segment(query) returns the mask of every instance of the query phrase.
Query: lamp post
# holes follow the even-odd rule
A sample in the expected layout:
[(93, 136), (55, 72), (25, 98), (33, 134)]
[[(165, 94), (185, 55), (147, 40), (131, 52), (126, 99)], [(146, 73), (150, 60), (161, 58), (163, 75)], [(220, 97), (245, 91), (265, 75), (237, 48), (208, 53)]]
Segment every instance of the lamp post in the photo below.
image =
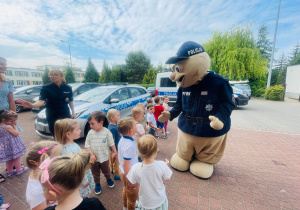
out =
[(70, 44), (67, 42), (63, 40), (60, 41), (63, 42), (69, 45), (69, 49), (70, 59), (70, 63), (72, 69), (72, 64), (71, 55)]
[(280, 11), (281, 0), (279, 0), (279, 4), (278, 8), (277, 17), (275, 31), (273, 43), (272, 52), (271, 58), (269, 71), (267, 83), (267, 88), (269, 88), (271, 83), (272, 70), (273, 64), (274, 53), (275, 47), (276, 38), (278, 23)]

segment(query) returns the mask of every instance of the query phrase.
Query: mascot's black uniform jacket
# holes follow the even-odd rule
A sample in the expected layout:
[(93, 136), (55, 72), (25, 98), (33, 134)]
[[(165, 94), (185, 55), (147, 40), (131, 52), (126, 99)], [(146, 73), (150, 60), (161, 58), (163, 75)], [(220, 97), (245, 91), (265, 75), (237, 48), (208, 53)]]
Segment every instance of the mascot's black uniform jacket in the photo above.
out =
[[(230, 115), (235, 106), (233, 99), (233, 92), (228, 80), (210, 70), (209, 73), (199, 82), (189, 87), (180, 87), (178, 91), (176, 104), (170, 112), (171, 116), (170, 120), (172, 120), (178, 116), (181, 112), (183, 113), (179, 116), (178, 125), (180, 130), (191, 135), (201, 137), (215, 137), (223, 135), (229, 131), (231, 124)], [(224, 127), (220, 130), (215, 130), (209, 126), (210, 120), (207, 118), (211, 115), (216, 117), (224, 123)]]

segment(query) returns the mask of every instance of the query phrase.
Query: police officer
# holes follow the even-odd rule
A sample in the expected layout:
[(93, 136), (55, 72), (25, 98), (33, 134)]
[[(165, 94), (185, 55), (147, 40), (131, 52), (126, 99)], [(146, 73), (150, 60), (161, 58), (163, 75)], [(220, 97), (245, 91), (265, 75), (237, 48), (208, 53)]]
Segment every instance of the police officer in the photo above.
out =
[[(22, 99), (15, 101), (22, 106), (30, 108), (34, 108), (43, 106), (46, 102), (46, 116), (51, 134), (54, 135), (54, 125), (56, 120), (66, 118), (75, 118), (75, 114), (74, 109), (72, 88), (65, 83), (63, 72), (59, 70), (52, 70), (49, 72), (49, 76), (52, 82), (49, 83), (43, 86), (41, 90), (39, 99), (36, 103), (31, 103), (27, 101), (21, 100)], [(71, 108), (72, 114), (71, 116), (69, 106)]]

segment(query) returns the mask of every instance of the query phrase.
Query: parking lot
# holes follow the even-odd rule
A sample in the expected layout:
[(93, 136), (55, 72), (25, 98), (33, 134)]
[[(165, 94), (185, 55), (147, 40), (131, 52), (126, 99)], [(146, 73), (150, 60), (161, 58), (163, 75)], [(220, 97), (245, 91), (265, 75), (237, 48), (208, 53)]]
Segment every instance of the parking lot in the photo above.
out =
[[(299, 159), (300, 143), (300, 103), (296, 101), (282, 102), (275, 102), (256, 99), (251, 99), (248, 105), (239, 107), (232, 112), (232, 128), (228, 135), (227, 145), (223, 159), (216, 165), (214, 173), (210, 180), (200, 180), (187, 172), (181, 173), (172, 169), (174, 173), (170, 182), (166, 186), (170, 209), (300, 209), (300, 164)], [(25, 199), (25, 192), (29, 171), (19, 176), (13, 176), (0, 185), (0, 191), (4, 198), (4, 202), (12, 203), (11, 209), (29, 209)], [(117, 180), (113, 189), (109, 189), (102, 176), (101, 184), (103, 189), (101, 194), (97, 197), (103, 202), (107, 209), (122, 209), (121, 195), (122, 183)], [(30, 143), (42, 140), (34, 131), (34, 122), (35, 114), (29, 111), (20, 113), (19, 124), (24, 130), (20, 135), (29, 149)], [(158, 142), (160, 150), (157, 159), (171, 158), (176, 149), (177, 129), (176, 120), (169, 123), (170, 134), (167, 139), (159, 139)], [(5, 163), (0, 163), (0, 173), (5, 175)], [(81, 139), (77, 142), (82, 147), (85, 139)]]

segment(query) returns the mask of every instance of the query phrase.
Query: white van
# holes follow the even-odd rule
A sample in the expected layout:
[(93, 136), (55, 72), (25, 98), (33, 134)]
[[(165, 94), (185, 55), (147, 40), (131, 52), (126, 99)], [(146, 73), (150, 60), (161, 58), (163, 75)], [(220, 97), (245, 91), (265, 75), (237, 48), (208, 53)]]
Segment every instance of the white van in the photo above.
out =
[(164, 95), (168, 95), (170, 104), (171, 103), (175, 103), (177, 99), (177, 95), (178, 87), (176, 82), (171, 82), (173, 81), (169, 79), (169, 77), (172, 72), (163, 72), (157, 74), (156, 83), (156, 95), (163, 97)]

